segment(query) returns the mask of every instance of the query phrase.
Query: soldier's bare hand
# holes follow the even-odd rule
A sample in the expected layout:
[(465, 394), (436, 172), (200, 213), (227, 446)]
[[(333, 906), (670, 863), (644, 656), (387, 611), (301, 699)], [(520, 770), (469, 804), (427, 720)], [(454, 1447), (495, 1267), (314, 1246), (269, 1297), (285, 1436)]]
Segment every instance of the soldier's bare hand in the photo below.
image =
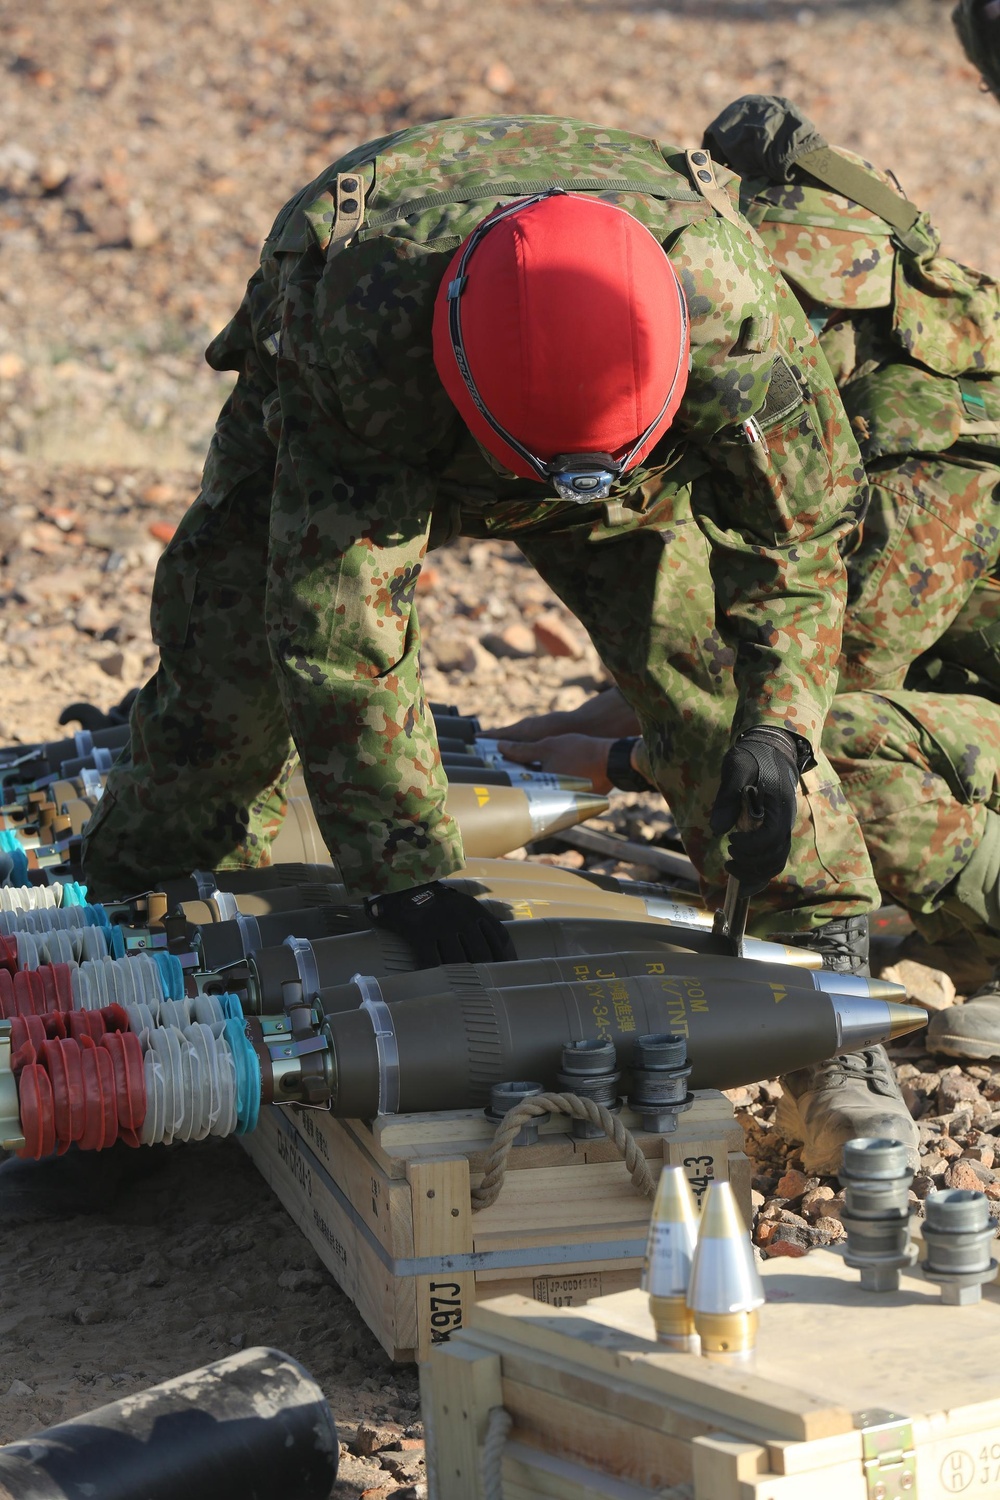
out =
[(539, 741), (567, 735), (608, 736), (615, 739), (640, 733), (636, 716), (617, 688), (610, 688), (587, 700), (573, 711), (558, 711), (522, 719), (513, 724), (485, 732), (492, 738), (521, 741)]
[(498, 747), (503, 757), (523, 765), (529, 765), (545, 772), (586, 778), (592, 782), (595, 792), (608, 792), (612, 785), (607, 776), (608, 755), (614, 740), (581, 734), (560, 734), (528, 743), (520, 743), (510, 740), (499, 740)]

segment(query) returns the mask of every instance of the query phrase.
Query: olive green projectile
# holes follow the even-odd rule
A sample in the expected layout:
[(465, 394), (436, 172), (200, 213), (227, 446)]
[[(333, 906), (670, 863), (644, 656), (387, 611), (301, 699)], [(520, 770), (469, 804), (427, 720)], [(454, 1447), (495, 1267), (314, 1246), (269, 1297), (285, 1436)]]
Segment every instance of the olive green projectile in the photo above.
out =
[[(513, 921), (506, 925), (517, 959), (542, 959), (654, 950), (672, 954), (695, 952), (709, 944), (712, 936), (693, 929), (675, 929), (648, 918), (640, 921), (598, 919), (590, 908), (582, 917)], [(320, 939), (307, 946), (312, 973), (301, 976), (310, 994), (346, 983), (356, 974), (380, 976), (415, 972), (414, 953), (403, 940), (383, 928)], [(246, 1005), (250, 1012), (268, 1014), (282, 1011), (282, 984), (300, 978), (295, 955), (286, 943), (256, 951), (251, 958)], [(799, 967), (814, 967), (810, 953), (747, 939), (747, 956)]]
[(526, 1077), (556, 1088), (565, 1043), (596, 1037), (614, 1042), (626, 1087), (635, 1037), (651, 1033), (682, 1035), (687, 1039), (692, 1088), (731, 1088), (821, 1061), (839, 1050), (850, 1051), (888, 1039), (904, 1018), (912, 1029), (926, 1023), (925, 1011), (861, 997), (845, 997), (805, 988), (795, 990), (754, 979), (704, 981), (693, 974), (497, 988), (474, 983), (472, 974), (462, 991), (331, 1013), (322, 1024), (330, 1049), (333, 1112), (343, 1116), (365, 1118), (388, 1107), (400, 1113), (473, 1107), (487, 1104), (492, 1084)]
[[(806, 970), (778, 962), (756, 961), (743, 958), (670, 951), (637, 945), (633, 950), (565, 957), (548, 957), (471, 965), (478, 983), (498, 988), (568, 982), (603, 983), (620, 979), (686, 974), (699, 977), (706, 985), (719, 980), (737, 981), (743, 978), (793, 990), (805, 987), (842, 995), (903, 1000), (905, 987), (886, 983), (887, 994), (871, 987), (878, 981), (828, 970)], [(378, 980), (382, 998), (389, 1004), (461, 988), (468, 982), (469, 965), (448, 965), (438, 968), (383, 974)], [(319, 1005), (326, 1012), (355, 1008), (363, 1002), (360, 985), (349, 982), (319, 991)]]

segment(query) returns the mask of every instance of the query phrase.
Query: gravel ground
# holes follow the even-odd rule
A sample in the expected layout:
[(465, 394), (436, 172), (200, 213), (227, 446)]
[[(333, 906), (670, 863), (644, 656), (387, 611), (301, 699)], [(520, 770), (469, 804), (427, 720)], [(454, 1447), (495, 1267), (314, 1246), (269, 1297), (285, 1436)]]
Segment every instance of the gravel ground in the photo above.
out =
[[(951, 254), (1000, 275), (1000, 254), (992, 235), (998, 110), (960, 54), (949, 24), (950, 0), (797, 3), (793, 0), (509, 0), (500, 8), (446, 0), (207, 3), (40, 0), (30, 9), (4, 0), (0, 143), (0, 744), (57, 736), (59, 710), (73, 699), (112, 704), (156, 664), (147, 624), (148, 593), (157, 555), (197, 489), (197, 470), (228, 382), (203, 365), (202, 348), (233, 312), (271, 219), (288, 194), (349, 145), (424, 118), (497, 112), (569, 113), (691, 146), (719, 107), (743, 91), (781, 92), (799, 99), (830, 138), (894, 169), (910, 196), (933, 211)], [(249, 1343), (271, 1342), (301, 1357), (327, 1389), (346, 1440), (338, 1500), (423, 1493), (415, 1376), (392, 1368), (232, 1142), (100, 1162), (0, 1168), (0, 1207), (11, 1230), (0, 1243), (0, 1274), (8, 1291), (0, 1363), (0, 1439), (9, 1439)], [(466, 542), (435, 556), (424, 572), (420, 599), (428, 690), (490, 720), (575, 705), (602, 683), (592, 646), (511, 546)], [(1000, 1205), (1000, 1075), (987, 1067), (941, 1067), (915, 1041), (894, 1056), (924, 1143), (914, 1207), (934, 1185), (981, 1186)], [(796, 1255), (842, 1234), (836, 1185), (807, 1178), (771, 1124), (780, 1086), (772, 1082), (734, 1093), (756, 1169), (757, 1241), (768, 1254)], [(622, 798), (607, 826), (665, 841), (669, 825), (652, 798)], [(908, 971), (908, 987), (929, 1006), (956, 1002), (946, 976)]]

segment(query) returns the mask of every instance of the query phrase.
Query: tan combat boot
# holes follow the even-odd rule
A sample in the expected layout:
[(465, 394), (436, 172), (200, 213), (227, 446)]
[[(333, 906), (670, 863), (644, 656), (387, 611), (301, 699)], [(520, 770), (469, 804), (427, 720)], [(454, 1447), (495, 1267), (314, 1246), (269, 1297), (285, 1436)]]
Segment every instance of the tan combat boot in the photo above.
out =
[[(917, 1166), (919, 1138), (916, 1125), (903, 1099), (885, 1048), (874, 1046), (792, 1071), (780, 1079), (784, 1091), (776, 1109), (775, 1128), (789, 1141), (802, 1143), (802, 1162), (807, 1173), (835, 1176), (840, 1170), (844, 1142), (859, 1137), (882, 1137), (902, 1142), (911, 1166)], [(823, 955), (824, 967), (844, 973), (868, 973), (868, 921), (863, 915), (832, 921), (808, 933), (775, 934), (778, 940), (813, 949)]]
[(902, 1097), (888, 1056), (880, 1045), (798, 1069), (780, 1079), (784, 1092), (776, 1108), (775, 1127), (787, 1140), (801, 1142), (803, 1167), (808, 1174), (833, 1175), (839, 1173), (844, 1143), (857, 1137), (879, 1137), (898, 1141), (906, 1147), (909, 1166), (917, 1168), (919, 1139), (916, 1125)]
[(1000, 976), (995, 975), (962, 1005), (952, 1006), (932, 1016), (927, 1031), (926, 1044), (930, 1052), (966, 1060), (985, 1061), (1000, 1057)]

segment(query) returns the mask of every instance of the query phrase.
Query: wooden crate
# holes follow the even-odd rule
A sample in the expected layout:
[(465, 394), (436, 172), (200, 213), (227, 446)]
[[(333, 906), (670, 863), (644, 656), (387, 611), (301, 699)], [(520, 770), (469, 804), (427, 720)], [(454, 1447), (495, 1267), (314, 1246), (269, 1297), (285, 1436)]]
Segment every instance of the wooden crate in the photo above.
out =
[[(754, 1367), (728, 1368), (692, 1355), (666, 1353), (655, 1344), (646, 1296), (637, 1290), (606, 1296), (577, 1309), (551, 1308), (517, 1295), (482, 1302), (470, 1310), (468, 1327), (421, 1368), (421, 1390), (428, 1437), (429, 1500), (654, 1500), (945, 1500), (960, 1494), (975, 1500), (1000, 1498), (1000, 1289), (994, 1281), (978, 1306), (948, 1308), (915, 1267), (894, 1295), (866, 1294), (836, 1249), (763, 1264), (766, 1297)], [(492, 1468), (501, 1488), (484, 1487), (481, 1444), (502, 1406), (514, 1424)]]
[[(633, 1189), (627, 1170), (609, 1140), (574, 1140), (564, 1116), (543, 1123), (537, 1145), (513, 1148), (501, 1196), (491, 1207), (472, 1213), (469, 1187), (478, 1182), (495, 1127), (477, 1110), (379, 1117), (370, 1123), (338, 1120), (319, 1109), (271, 1106), (243, 1143), (251, 1158), (393, 1359), (418, 1360), (464, 1325), (474, 1300), (510, 1290), (556, 1305), (575, 1305), (589, 1298), (638, 1285), (651, 1204)], [(730, 1177), (745, 1215), (749, 1215), (750, 1169), (732, 1107), (722, 1094), (705, 1090), (680, 1118), (675, 1135), (637, 1134), (649, 1160), (684, 1165), (699, 1195), (710, 1179)]]

